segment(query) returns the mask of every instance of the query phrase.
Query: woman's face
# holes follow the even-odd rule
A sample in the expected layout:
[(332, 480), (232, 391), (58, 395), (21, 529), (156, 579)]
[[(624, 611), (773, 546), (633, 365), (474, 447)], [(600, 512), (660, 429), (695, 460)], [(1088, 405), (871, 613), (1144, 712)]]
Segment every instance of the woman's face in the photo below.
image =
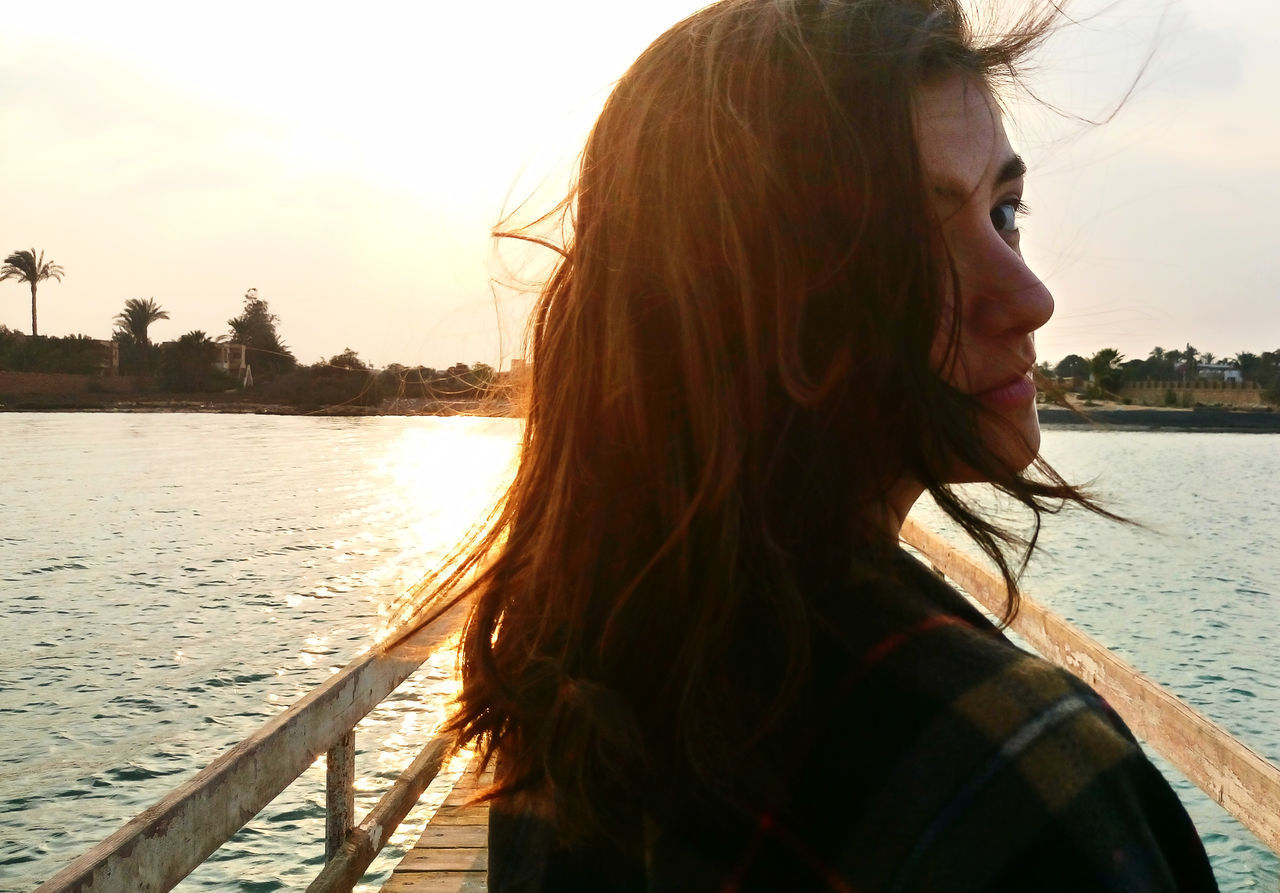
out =
[[(993, 416), (982, 425), (987, 446), (1014, 471), (1026, 467), (1039, 451), (1040, 438), (1031, 370), (1035, 363), (1034, 332), (1052, 316), (1053, 300), (1046, 288), (1025, 263), (1020, 252), (1018, 222), (1026, 167), (1012, 149), (1002, 125), (1000, 112), (986, 87), (974, 79), (956, 75), (921, 89), (917, 95), (916, 126), (924, 173), (938, 219), (941, 245), (945, 247), (960, 295), (950, 294), (933, 351), (934, 364), (950, 385), (976, 398)], [(956, 475), (962, 480), (974, 480), (973, 471)], [(958, 336), (952, 337), (958, 311)]]

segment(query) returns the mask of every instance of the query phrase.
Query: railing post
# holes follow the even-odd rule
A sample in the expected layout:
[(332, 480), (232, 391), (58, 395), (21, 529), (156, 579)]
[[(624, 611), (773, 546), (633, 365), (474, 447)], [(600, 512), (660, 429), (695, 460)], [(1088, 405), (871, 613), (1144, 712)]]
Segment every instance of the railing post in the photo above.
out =
[(340, 738), (326, 756), (326, 826), (325, 857), (326, 863), (332, 860), (343, 844), (354, 824), (355, 734), (354, 727)]

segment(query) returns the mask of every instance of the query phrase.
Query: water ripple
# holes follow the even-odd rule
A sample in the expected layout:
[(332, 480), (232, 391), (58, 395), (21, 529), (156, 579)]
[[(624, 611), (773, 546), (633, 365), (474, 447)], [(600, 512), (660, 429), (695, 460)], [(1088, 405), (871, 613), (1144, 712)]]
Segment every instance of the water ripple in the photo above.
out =
[[(1280, 551), (1273, 548), (1274, 531), (1280, 528), (1280, 451), (1274, 436), (1106, 432), (1044, 431), (1044, 454), (1070, 481), (1098, 480), (1095, 489), (1106, 493), (1104, 504), (1145, 525), (1145, 529), (1111, 524), (1082, 512), (1066, 512), (1046, 520), (1039, 552), (1024, 581), (1027, 591), (1209, 716), (1269, 760), (1280, 764), (1280, 608), (1272, 582), (1280, 579)], [(1280, 865), (1248, 832), (1184, 779), (1175, 784), (1202, 834), (1223, 889), (1276, 889)], [(924, 505), (921, 516), (926, 525), (946, 525), (936, 510)], [(1181, 779), (1176, 771), (1167, 767), (1166, 776)]]
[[(0, 891), (28, 890), (330, 676), (333, 670), (368, 648), (388, 603), (413, 584), (493, 496), (519, 433), (515, 423), (460, 419), (307, 419), (258, 417), (38, 414), (0, 420), (0, 484), (9, 514), (24, 517), (23, 534), (1, 536), (0, 613), (7, 619), (0, 659)], [(289, 889), (305, 887), (323, 861), (323, 769), (312, 769), (179, 889)], [(392, 765), (406, 765), (442, 717), (447, 685), (360, 729), (358, 764), (380, 780)], [(459, 475), (455, 469), (485, 461), (496, 474)], [(439, 469), (452, 471), (442, 491)]]

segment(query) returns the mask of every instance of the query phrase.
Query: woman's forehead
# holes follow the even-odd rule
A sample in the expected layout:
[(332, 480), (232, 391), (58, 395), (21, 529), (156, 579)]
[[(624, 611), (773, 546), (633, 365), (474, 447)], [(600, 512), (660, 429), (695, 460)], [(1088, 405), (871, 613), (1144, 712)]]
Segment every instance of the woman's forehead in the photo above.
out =
[(974, 78), (957, 75), (918, 88), (915, 100), (915, 126), (921, 160), (926, 177), (935, 191), (941, 195), (953, 194), (962, 203), (985, 183), (994, 183), (1020, 175), (1022, 169), (1005, 133), (999, 108), (987, 87)]

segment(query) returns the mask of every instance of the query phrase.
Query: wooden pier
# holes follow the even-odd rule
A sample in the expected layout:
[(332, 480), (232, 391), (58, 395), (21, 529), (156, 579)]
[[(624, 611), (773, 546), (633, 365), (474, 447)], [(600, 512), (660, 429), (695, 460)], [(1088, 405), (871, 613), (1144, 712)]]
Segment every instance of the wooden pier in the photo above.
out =
[(482, 893), (486, 890), (488, 805), (470, 803), (477, 791), (489, 783), (491, 777), (479, 776), (468, 767), (442, 805), (431, 819), (414, 847), (406, 854), (382, 889), (386, 893)]
[[(439, 771), (455, 743), (445, 735), (431, 739), (370, 811), (358, 820), (354, 813), (355, 725), (393, 691), (439, 648), (453, 646), (469, 605), (451, 600), (438, 604), (420, 630), (391, 648), (371, 650), (103, 841), (37, 888), (36, 893), (147, 893), (170, 890), (321, 756), (326, 755), (326, 863), (307, 893), (351, 891), (391, 835)], [(1025, 597), (1013, 628), (1043, 655), (1080, 676), (1108, 700), (1133, 731), (1251, 830), (1266, 847), (1280, 854), (1280, 770), (1031, 598)], [(487, 890), (487, 806), (469, 804), (485, 779), (467, 771), (382, 889), (394, 893), (472, 893)], [(996, 614), (1004, 604), (1003, 581), (933, 534), (908, 521), (902, 538), (938, 571)]]

